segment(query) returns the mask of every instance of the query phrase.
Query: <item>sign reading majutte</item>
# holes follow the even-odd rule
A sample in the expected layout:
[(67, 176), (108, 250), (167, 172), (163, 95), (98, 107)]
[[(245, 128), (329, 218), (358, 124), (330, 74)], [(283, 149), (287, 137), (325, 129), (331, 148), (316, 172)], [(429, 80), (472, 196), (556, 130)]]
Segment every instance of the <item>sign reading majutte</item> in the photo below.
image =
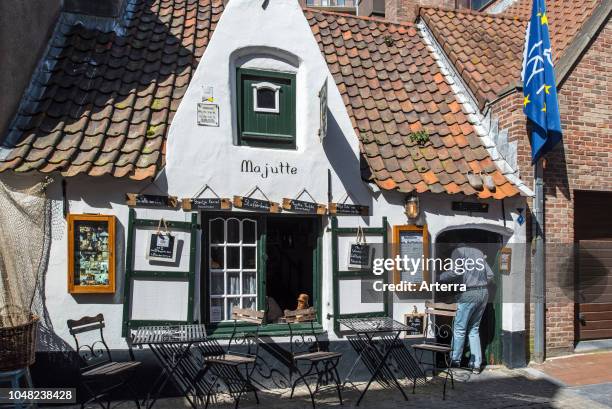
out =
[(322, 215), (327, 213), (327, 209), (325, 205), (313, 202), (284, 198), (282, 207), (286, 210), (300, 212), (305, 213), (318, 214)]
[(187, 211), (192, 210), (227, 210), (232, 208), (231, 199), (227, 198), (183, 198), (182, 201), (182, 208)]
[(369, 216), (369, 206), (356, 205), (352, 204), (336, 203), (329, 203), (329, 213), (335, 215)]
[(238, 208), (276, 213), (282, 212), (279, 203), (247, 197), (239, 196), (234, 196), (233, 201), (233, 205)]

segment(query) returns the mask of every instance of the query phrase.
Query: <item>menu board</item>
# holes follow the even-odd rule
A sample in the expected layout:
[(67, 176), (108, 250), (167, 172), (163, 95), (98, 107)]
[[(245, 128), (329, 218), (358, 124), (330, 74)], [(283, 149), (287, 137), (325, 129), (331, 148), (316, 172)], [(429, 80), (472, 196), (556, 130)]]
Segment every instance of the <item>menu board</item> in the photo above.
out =
[(354, 269), (368, 269), (371, 264), (371, 260), (372, 248), (370, 245), (363, 243), (351, 243), (349, 252), (348, 267)]
[[(403, 230), (399, 232), (399, 241), (398, 245), (399, 249), (399, 254), (401, 258), (407, 257), (412, 260), (421, 259), (423, 256), (423, 232), (419, 230)], [(416, 270), (413, 268), (407, 271), (400, 271), (400, 281), (415, 282), (421, 283), (424, 279), (422, 261)]]
[(151, 234), (149, 242), (147, 258), (153, 261), (169, 262), (170, 263), (176, 261), (177, 251), (176, 253), (177, 242), (176, 238), (172, 235), (168, 233), (156, 233)]
[(89, 215), (69, 215), (68, 221), (69, 227), (69, 291), (74, 293), (91, 292), (114, 292), (114, 243), (115, 221), (114, 216)]

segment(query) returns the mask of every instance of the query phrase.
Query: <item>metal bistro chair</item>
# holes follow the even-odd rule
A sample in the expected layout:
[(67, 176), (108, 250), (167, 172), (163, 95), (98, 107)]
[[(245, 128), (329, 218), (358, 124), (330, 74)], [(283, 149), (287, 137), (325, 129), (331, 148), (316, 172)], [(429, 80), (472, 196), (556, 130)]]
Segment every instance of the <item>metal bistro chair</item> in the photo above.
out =
[[(295, 388), (300, 381), (304, 383), (310, 395), (313, 409), (315, 409), (315, 401), (314, 397), (323, 382), (323, 377), (327, 382), (330, 378), (335, 384), (340, 403), (342, 405), (341, 382), (338, 374), (337, 367), (342, 354), (338, 352), (334, 352), (322, 350), (314, 326), (316, 319), (316, 310), (313, 306), (307, 309), (290, 311), (285, 309), (283, 319), (288, 325), (290, 336), (290, 350), (292, 361), (291, 373), (297, 372), (299, 376), (292, 384), (290, 399), (294, 393)], [(310, 323), (310, 329), (306, 334), (304, 330), (297, 331), (294, 324)], [(316, 375), (317, 380), (314, 391), (306, 379)]]
[[(101, 399), (110, 397), (111, 392), (127, 389), (132, 396), (137, 408), (141, 407), (136, 393), (130, 383), (136, 369), (142, 363), (133, 361), (125, 362), (114, 362), (107, 344), (104, 338), (103, 331), (105, 324), (103, 314), (99, 314), (94, 317), (85, 316), (77, 320), (68, 320), (67, 324), (70, 334), (75, 338), (76, 350), (80, 357), (83, 365), (80, 370), (81, 382), (83, 386), (92, 397), (80, 404), (82, 409), (87, 404), (94, 401), (105, 409), (110, 409), (110, 398), (105, 406)], [(99, 330), (100, 339), (96, 340), (90, 344), (80, 344), (78, 334)]]
[[(453, 327), (457, 309), (457, 304), (437, 303), (427, 300), (425, 304), (424, 342), (419, 344), (412, 345), (415, 351), (419, 365), (430, 366), (432, 373), (432, 378), (437, 372), (446, 373), (443, 389), (443, 399), (445, 399), (447, 382), (450, 376), (451, 386), (454, 390), (454, 379), (450, 355), (452, 349)], [(430, 363), (422, 361), (423, 354), (428, 351), (431, 352), (432, 362)], [(439, 319), (445, 319), (450, 319), (451, 323), (443, 323), (435, 322)], [(438, 360), (438, 354), (442, 354), (442, 360)], [(413, 393), (416, 386), (416, 377), (413, 386)], [(439, 365), (442, 361), (443, 365)]]
[[(252, 384), (251, 376), (257, 364), (259, 345), (259, 331), (264, 319), (265, 312), (256, 310), (235, 308), (231, 311), (234, 324), (233, 331), (225, 350), (217, 341), (212, 339), (199, 345), (200, 350), (204, 358), (204, 366), (196, 380), (201, 379), (207, 372), (211, 373), (214, 379), (213, 384), (219, 379), (227, 386), (229, 395), (235, 400), (235, 408), (238, 408), (241, 397), (244, 393), (253, 392), (258, 405), (259, 403), (257, 388)], [(205, 409), (208, 407), (213, 390), (210, 389), (206, 397)], [(255, 329), (248, 327), (239, 326), (238, 322), (255, 324)]]

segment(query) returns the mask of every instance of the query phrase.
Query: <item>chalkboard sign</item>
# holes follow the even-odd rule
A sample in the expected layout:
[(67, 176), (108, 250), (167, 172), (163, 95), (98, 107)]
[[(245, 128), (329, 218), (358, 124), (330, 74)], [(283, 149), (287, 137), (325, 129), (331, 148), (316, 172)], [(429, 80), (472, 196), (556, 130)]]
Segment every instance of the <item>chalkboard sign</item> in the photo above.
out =
[(348, 264), (348, 268), (357, 269), (369, 269), (371, 265), (371, 256), (373, 248), (369, 245), (364, 243), (351, 243), (350, 246)]
[(458, 211), (474, 213), (487, 213), (489, 208), (489, 204), (485, 203), (471, 202), (466, 202), (452, 201), (452, 211)]
[(424, 337), (425, 333), (425, 314), (421, 313), (413, 313), (409, 314), (404, 315), (405, 324), (411, 327), (415, 329), (406, 333), (406, 338)]
[(176, 261), (176, 255), (177, 240), (173, 235), (166, 233), (156, 233), (151, 234), (149, 242), (147, 257), (150, 261), (158, 261), (171, 263)]
[(342, 215), (363, 216), (369, 216), (369, 207), (367, 206), (339, 203), (329, 203), (329, 213), (340, 216)]
[(187, 211), (192, 210), (227, 210), (231, 208), (231, 200), (228, 198), (183, 198), (182, 201), (182, 208)]
[(238, 208), (275, 213), (279, 213), (281, 211), (281, 207), (278, 203), (264, 200), (247, 197), (239, 196), (234, 196), (233, 205)]
[(327, 210), (325, 205), (312, 202), (292, 199), (284, 198), (283, 201), (283, 209), (293, 211), (305, 213), (318, 214), (325, 214)]
[(174, 208), (178, 207), (178, 201), (177, 197), (171, 196), (151, 195), (143, 194), (127, 193), (127, 202), (128, 206), (153, 207), (167, 207)]

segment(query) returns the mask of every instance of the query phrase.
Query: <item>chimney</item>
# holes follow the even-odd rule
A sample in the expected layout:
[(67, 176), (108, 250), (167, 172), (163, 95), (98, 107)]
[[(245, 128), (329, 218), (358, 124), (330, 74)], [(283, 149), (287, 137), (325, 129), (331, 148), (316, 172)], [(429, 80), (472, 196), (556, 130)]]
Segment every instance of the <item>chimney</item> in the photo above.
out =
[(419, 7), (422, 6), (441, 7), (454, 9), (456, 5), (456, 0), (385, 0), (385, 18), (391, 21), (398, 22), (414, 22), (416, 19)]
[(124, 10), (126, 0), (64, 0), (63, 11), (71, 13), (90, 15), (92, 16), (110, 18), (116, 18), (121, 16)]

